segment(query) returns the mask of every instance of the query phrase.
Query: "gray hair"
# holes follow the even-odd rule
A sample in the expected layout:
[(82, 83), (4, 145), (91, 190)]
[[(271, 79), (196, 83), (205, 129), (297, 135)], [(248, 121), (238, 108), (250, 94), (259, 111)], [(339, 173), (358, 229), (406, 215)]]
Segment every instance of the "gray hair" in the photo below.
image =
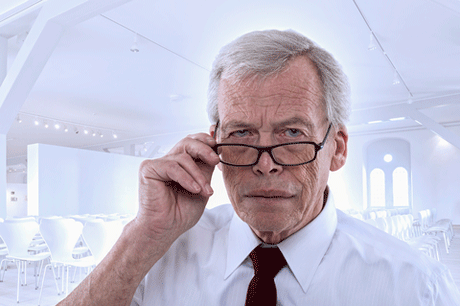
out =
[(214, 61), (209, 81), (207, 110), (210, 121), (214, 124), (219, 120), (218, 113), (218, 90), (221, 77), (234, 79), (238, 82), (248, 77), (266, 77), (280, 73), (290, 60), (298, 56), (306, 56), (316, 65), (323, 89), (323, 96), (328, 120), (334, 125), (344, 126), (350, 116), (350, 91), (347, 77), (343, 72), (340, 65), (333, 56), (306, 37), (292, 30), (282, 31), (276, 30), (254, 31), (243, 35), (222, 48)]

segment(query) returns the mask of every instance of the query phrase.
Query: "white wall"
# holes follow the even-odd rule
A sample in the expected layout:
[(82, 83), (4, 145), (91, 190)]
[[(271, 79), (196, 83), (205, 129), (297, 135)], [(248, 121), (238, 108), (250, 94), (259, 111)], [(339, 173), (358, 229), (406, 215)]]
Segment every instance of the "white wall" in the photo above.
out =
[(39, 144), (28, 145), (28, 180), (29, 215), (36, 214), (42, 216), (77, 214), (118, 213), (136, 213), (138, 208), (138, 170), (143, 158), (93, 151)]
[(16, 184), (26, 184), (27, 182), (27, 175), (26, 173), (21, 171), (19, 171), (15, 172), (7, 173), (7, 184), (11, 184), (9, 183)]
[[(338, 204), (344, 206), (337, 208), (362, 210), (366, 208), (364, 197), (363, 182), (363, 167), (365, 159), (365, 149), (368, 143), (374, 140), (387, 137), (404, 139), (410, 142), (411, 148), (412, 181), (413, 193), (413, 211), (415, 215), (418, 211), (428, 208), (436, 208), (438, 212), (438, 218), (451, 218), (454, 224), (460, 224), (460, 150), (443, 140), (431, 131), (424, 129), (404, 132), (354, 136), (350, 136), (348, 147), (348, 157), (346, 165), (336, 173), (332, 173), (329, 182), (332, 190), (341, 192), (335, 196), (340, 199), (346, 199), (346, 204)], [(449, 127), (450, 130), (460, 135), (460, 127)]]
[(10, 218), (17, 217), (24, 217), (28, 215), (28, 211), (27, 184), (17, 183), (7, 183), (7, 212), (6, 217)]

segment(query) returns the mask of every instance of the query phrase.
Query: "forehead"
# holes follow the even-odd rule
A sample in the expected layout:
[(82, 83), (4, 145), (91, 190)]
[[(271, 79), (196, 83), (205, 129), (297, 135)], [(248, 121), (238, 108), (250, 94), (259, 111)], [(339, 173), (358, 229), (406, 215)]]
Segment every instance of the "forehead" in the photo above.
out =
[(230, 78), (223, 78), (220, 83), (218, 95), (218, 103), (219, 117), (223, 127), (227, 122), (240, 121), (263, 125), (265, 121), (283, 120), (295, 117), (300, 117), (314, 124), (325, 118), (325, 109), (322, 97), (322, 86), (315, 66), (307, 57), (299, 57), (290, 61), (286, 68), (279, 74), (262, 79), (258, 78), (251, 78), (235, 82)]

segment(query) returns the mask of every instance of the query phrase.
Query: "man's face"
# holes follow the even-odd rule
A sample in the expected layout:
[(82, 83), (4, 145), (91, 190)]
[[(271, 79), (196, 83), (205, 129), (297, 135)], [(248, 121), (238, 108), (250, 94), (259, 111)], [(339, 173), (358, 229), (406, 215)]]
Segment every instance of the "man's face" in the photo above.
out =
[[(279, 75), (259, 81), (238, 82), (236, 86), (228, 79), (221, 79), (218, 96), (218, 107), (220, 120), (217, 141), (227, 143), (242, 143), (260, 146), (268, 146), (281, 143), (303, 141), (312, 141), (319, 144), (323, 139), (329, 125), (322, 99), (322, 87), (313, 63), (305, 57), (299, 57), (292, 60), (284, 71)], [(268, 153), (263, 153), (258, 163), (251, 167), (234, 167), (220, 164), (230, 200), (240, 218), (248, 224), (257, 235), (267, 243), (277, 243), (302, 228), (318, 215), (323, 206), (323, 197), (327, 182), (329, 170), (337, 170), (343, 163), (337, 168), (337, 158), (345, 160), (347, 135), (344, 129), (337, 131), (333, 128), (323, 149), (318, 152), (317, 159), (309, 164), (298, 166), (281, 166), (274, 163)], [(340, 146), (343, 152), (339, 157), (337, 151)]]

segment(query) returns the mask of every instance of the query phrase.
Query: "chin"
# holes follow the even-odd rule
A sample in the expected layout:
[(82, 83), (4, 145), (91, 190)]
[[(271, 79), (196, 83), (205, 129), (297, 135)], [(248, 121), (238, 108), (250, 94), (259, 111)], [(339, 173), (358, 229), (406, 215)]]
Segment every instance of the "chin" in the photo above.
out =
[(237, 211), (239, 217), (253, 229), (262, 232), (273, 232), (277, 233), (282, 231), (289, 227), (293, 220), (294, 220), (293, 216), (289, 216), (289, 214), (283, 209), (274, 209), (272, 206), (271, 209), (254, 209), (241, 211)]

